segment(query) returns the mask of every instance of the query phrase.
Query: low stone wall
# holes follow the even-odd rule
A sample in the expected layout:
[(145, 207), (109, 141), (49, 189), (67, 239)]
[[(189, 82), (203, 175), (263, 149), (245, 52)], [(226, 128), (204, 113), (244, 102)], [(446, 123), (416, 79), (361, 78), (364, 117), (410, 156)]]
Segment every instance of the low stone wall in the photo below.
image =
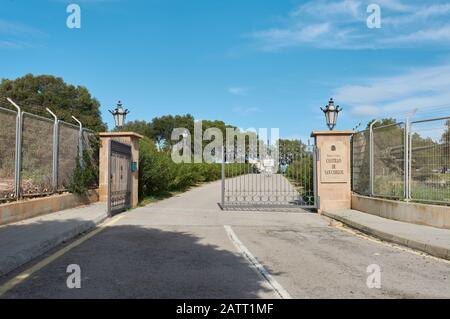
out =
[(0, 225), (16, 222), (26, 219), (63, 210), (72, 208), (83, 205), (87, 205), (98, 201), (99, 199), (98, 190), (90, 190), (87, 195), (83, 196), (67, 193), (58, 195), (54, 195), (47, 197), (37, 198), (26, 200), (8, 203), (0, 205)]
[(363, 196), (356, 194), (352, 194), (352, 209), (394, 220), (441, 228), (450, 229), (450, 207), (417, 203), (408, 203), (404, 202)]

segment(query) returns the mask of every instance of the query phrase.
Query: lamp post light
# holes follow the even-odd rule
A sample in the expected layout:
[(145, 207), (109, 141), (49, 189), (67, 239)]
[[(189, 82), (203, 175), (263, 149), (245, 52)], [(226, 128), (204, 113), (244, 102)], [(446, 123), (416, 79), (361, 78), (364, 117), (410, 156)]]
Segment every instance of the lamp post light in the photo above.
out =
[(326, 109), (320, 108), (324, 112), (327, 124), (327, 125), (331, 131), (335, 128), (339, 112), (341, 112), (342, 108), (338, 105), (339, 106), (335, 106), (333, 99), (334, 98), (331, 98), (328, 104), (325, 108)]
[(115, 122), (116, 128), (120, 128), (119, 129), (123, 127), (125, 123), (126, 115), (130, 113), (128, 109), (125, 109), (124, 111), (122, 104), (120, 100), (117, 104), (116, 108), (113, 110), (109, 110), (109, 112), (113, 115)]

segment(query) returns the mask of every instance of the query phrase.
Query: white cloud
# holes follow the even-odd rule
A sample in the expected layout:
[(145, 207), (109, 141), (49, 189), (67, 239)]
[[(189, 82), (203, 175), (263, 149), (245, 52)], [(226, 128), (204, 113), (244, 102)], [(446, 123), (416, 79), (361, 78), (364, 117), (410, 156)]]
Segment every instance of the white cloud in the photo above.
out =
[(9, 49), (16, 49), (29, 48), (34, 46), (29, 43), (15, 40), (0, 40), (0, 48)]
[[(310, 0), (287, 14), (283, 25), (253, 32), (246, 36), (255, 41), (257, 48), (266, 51), (272, 51), (295, 47), (333, 48), (340, 49), (358, 49), (389, 48), (428, 45), (432, 44), (439, 46), (450, 45), (450, 28), (448, 24), (450, 17), (450, 4), (443, 2), (428, 4), (418, 0), (412, 0), (407, 2), (403, 0), (342, 0), (338, 1), (324, 0)], [(366, 24), (366, 20), (369, 15), (366, 11), (367, 6), (372, 3), (377, 3), (381, 8), (381, 29), (369, 29)]]
[(292, 46), (293, 41), (297, 43), (298, 42), (314, 42), (322, 35), (329, 32), (330, 27), (328, 23), (321, 24), (311, 25), (297, 28), (295, 27), (288, 29), (272, 29), (264, 31), (253, 33), (251, 36), (262, 41), (264, 51), (265, 50), (274, 50), (286, 47)]
[(248, 88), (240, 87), (230, 87), (229, 89), (228, 87), (228, 92), (233, 95), (241, 96), (245, 96), (247, 95), (249, 90)]
[(362, 3), (358, 0), (346, 0), (335, 2), (337, 1), (316, 1), (318, 0), (308, 2), (300, 6), (296, 9), (289, 15), (294, 16), (301, 16), (305, 15), (318, 16), (325, 16), (346, 15), (350, 16), (354, 18), (361, 18), (361, 7)]
[(21, 23), (13, 22), (0, 19), (0, 34), (5, 34), (9, 36), (29, 35), (30, 36), (45, 36), (45, 33), (35, 28), (27, 26)]
[(71, 0), (53, 0), (51, 1), (65, 3), (69, 4), (74, 3), (92, 4), (102, 3), (113, 2), (119, 2), (122, 0), (75, 0), (77, 1)]
[(256, 113), (260, 113), (262, 110), (258, 107), (244, 107), (240, 106), (238, 107), (234, 107), (232, 110), (233, 112), (238, 114), (242, 116), (247, 116), (252, 115)]
[(395, 37), (388, 38), (382, 41), (382, 43), (398, 45), (406, 44), (409, 46), (414, 46), (418, 43), (429, 42), (450, 42), (450, 25), (446, 25), (441, 27), (422, 30), (408, 34)]
[[(415, 12), (417, 7), (414, 4), (415, 0), (409, 0), (407, 4), (401, 0), (378, 0), (374, 1), (370, 1), (371, 3), (375, 3), (379, 5), (384, 9), (388, 9), (394, 12), (400, 13)], [(421, 3), (417, 1), (416, 1), (416, 3)]]
[(349, 106), (351, 114), (358, 117), (379, 116), (390, 114), (405, 114), (412, 111), (416, 108), (425, 113), (434, 109), (433, 106), (448, 105), (447, 113), (450, 113), (450, 92), (448, 88), (450, 87), (450, 64), (444, 65), (412, 70), (397, 76), (367, 79), (364, 84), (343, 86), (336, 89), (334, 95), (336, 100), (341, 104)]
[(35, 28), (25, 25), (21, 23), (8, 21), (6, 20), (0, 19), (0, 49), (17, 49), (28, 48), (33, 47), (32, 40), (48, 36), (45, 33)]
[(369, 105), (358, 105), (357, 107), (353, 107), (351, 110), (351, 114), (358, 117), (371, 117), (376, 116), (378, 115), (380, 111), (377, 107)]

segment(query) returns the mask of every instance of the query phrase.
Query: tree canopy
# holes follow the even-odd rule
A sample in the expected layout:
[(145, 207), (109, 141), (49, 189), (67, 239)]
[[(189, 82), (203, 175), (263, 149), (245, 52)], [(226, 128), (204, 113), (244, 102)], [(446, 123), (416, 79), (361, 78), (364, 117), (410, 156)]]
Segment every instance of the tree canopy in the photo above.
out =
[[(390, 125), (395, 124), (397, 123), (395, 119), (391, 118), (383, 118), (373, 125), (373, 128), (375, 128)], [(369, 129), (371, 124), (377, 120), (374, 119), (370, 121), (367, 124), (366, 128)]]
[(74, 116), (82, 122), (84, 127), (97, 131), (106, 131), (106, 124), (101, 120), (100, 104), (98, 100), (92, 97), (88, 89), (82, 86), (76, 86), (65, 83), (62, 78), (49, 75), (44, 75), (36, 76), (29, 74), (14, 80), (2, 79), (0, 86), (0, 105), (11, 109), (11, 105), (6, 100), (7, 97), (11, 98), (21, 107), (23, 111), (46, 117), (51, 117), (46, 110), (47, 107), (55, 113), (59, 119), (68, 122), (75, 123), (70, 116)]
[(160, 148), (164, 147), (168, 147), (172, 145), (171, 137), (172, 131), (176, 128), (185, 128), (189, 130), (193, 135), (194, 123), (194, 117), (189, 114), (184, 115), (175, 115), (177, 116), (168, 115), (160, 117), (155, 117), (149, 124), (151, 131), (151, 136)]

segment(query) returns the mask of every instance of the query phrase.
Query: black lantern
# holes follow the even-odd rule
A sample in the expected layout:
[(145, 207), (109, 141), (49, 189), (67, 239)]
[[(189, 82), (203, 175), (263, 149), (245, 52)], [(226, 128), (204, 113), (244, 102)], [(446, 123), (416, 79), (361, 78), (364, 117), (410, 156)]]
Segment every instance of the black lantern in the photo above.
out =
[(121, 128), (123, 127), (125, 123), (126, 115), (130, 113), (128, 109), (123, 109), (121, 101), (119, 101), (116, 106), (115, 110), (109, 110), (109, 112), (113, 115), (115, 122), (116, 128)]
[(339, 105), (335, 107), (334, 102), (332, 97), (325, 109), (321, 108), (321, 109), (325, 114), (326, 121), (328, 126), (331, 131), (335, 128), (338, 116), (338, 113), (342, 111), (342, 109)]

